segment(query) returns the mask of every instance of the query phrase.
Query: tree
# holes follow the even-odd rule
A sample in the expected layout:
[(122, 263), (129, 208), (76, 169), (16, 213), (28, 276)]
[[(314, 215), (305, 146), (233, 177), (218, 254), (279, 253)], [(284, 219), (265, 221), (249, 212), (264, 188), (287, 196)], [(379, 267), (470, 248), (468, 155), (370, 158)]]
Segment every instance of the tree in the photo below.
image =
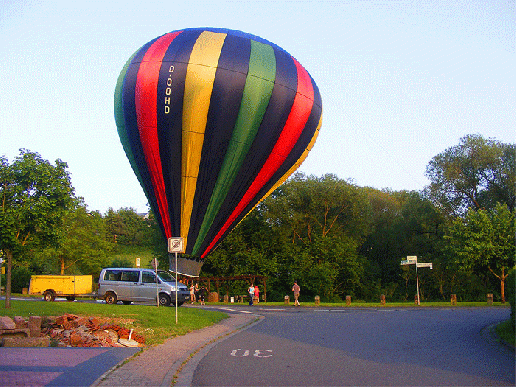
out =
[(57, 243), (53, 246), (47, 248), (41, 253), (41, 257), (54, 264), (55, 270), (64, 276), (65, 272), (73, 274), (98, 274), (102, 268), (108, 264), (108, 252), (112, 250), (113, 244), (108, 239), (107, 230), (105, 221), (98, 212), (88, 212), (84, 205), (80, 205), (75, 208), (71, 209), (64, 215), (62, 225), (59, 230)]
[(354, 293), (357, 289), (363, 274), (363, 267), (358, 255), (358, 248), (370, 230), (370, 207), (366, 196), (362, 190), (346, 181), (339, 179), (334, 175), (326, 175), (320, 178), (297, 173), (270, 196), (264, 200), (258, 209), (278, 242), (274, 248), (278, 269), (286, 291), (295, 279), (303, 283), (304, 294), (320, 295), (328, 299)]
[(464, 218), (457, 218), (451, 225), (445, 238), (449, 240), (451, 249), (459, 265), (463, 270), (474, 269), (488, 271), (500, 280), (501, 300), (505, 302), (504, 284), (510, 270), (515, 264), (515, 215), (508, 210), (507, 205), (498, 203), (493, 210), (482, 209), (477, 211), (470, 209)]
[(479, 135), (469, 135), (461, 138), (459, 145), (451, 147), (433, 158), (427, 166), (426, 173), (431, 182), (426, 189), (426, 193), (430, 199), (447, 213), (453, 215), (464, 215), (468, 209), (493, 208), (498, 202), (506, 204), (510, 211), (513, 212), (516, 204), (516, 193), (514, 189), (516, 182), (516, 145), (502, 143), (493, 139), (486, 139)]
[(128, 246), (152, 246), (152, 234), (151, 225), (152, 221), (151, 217), (144, 217), (136, 213), (136, 211), (132, 208), (121, 208), (115, 212), (111, 207), (106, 214), (105, 217), (107, 223), (108, 231), (112, 236), (113, 240), (118, 244)]
[(407, 297), (409, 293), (402, 294), (402, 288), (407, 289), (412, 271), (402, 271), (399, 261), (408, 255), (416, 255), (435, 262), (435, 259), (438, 255), (438, 248), (442, 240), (444, 219), (436, 207), (419, 193), (415, 191), (392, 191), (384, 190), (380, 191), (370, 188), (365, 188), (372, 207), (372, 215), (373, 231), (361, 246), (360, 253), (367, 258), (369, 281), (374, 282), (379, 286), (381, 291), (389, 297), (394, 297), (397, 290), (397, 297)]
[(35, 244), (50, 245), (57, 243), (58, 230), (64, 215), (73, 201), (74, 192), (67, 169), (67, 164), (60, 160), (56, 160), (54, 166), (45, 160), (38, 154), (22, 149), (19, 156), (9, 165), (7, 158), (0, 156), (0, 247), (7, 258), (7, 270), (5, 307), (10, 308), (12, 266), (14, 257), (28, 247)]

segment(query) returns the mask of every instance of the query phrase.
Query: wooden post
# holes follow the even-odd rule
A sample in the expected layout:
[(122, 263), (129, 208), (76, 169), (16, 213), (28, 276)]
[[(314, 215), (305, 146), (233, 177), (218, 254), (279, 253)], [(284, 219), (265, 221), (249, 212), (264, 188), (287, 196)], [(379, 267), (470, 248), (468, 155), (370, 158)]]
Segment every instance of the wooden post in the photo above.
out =
[(320, 305), (320, 296), (315, 296), (315, 305), (316, 307)]
[(386, 301), (386, 297), (385, 294), (381, 294), (380, 301), (381, 301), (381, 305), (385, 305)]
[(493, 305), (493, 294), (489, 293), (491, 294), (487, 294), (487, 304), (489, 305)]
[(346, 297), (346, 306), (350, 306), (351, 304), (351, 297), (352, 296), (348, 295)]
[(290, 299), (288, 295), (287, 294), (284, 298), (284, 303), (285, 305), (289, 305), (289, 301)]
[(451, 305), (457, 305), (457, 298), (456, 294), (451, 294)]

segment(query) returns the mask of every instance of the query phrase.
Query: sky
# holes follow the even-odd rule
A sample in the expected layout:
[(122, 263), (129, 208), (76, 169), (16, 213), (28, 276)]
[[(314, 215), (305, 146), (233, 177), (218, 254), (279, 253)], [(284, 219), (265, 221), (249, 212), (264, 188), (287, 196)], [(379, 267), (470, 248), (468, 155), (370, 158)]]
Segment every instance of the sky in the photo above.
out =
[(516, 113), (516, 0), (475, 0), (457, 1), (393, 0), (305, 1), (301, 0), (135, 1), (91, 0), (87, 1), (1, 0), (0, 5), (0, 55), (2, 59), (0, 89), (0, 154), (12, 161), (23, 147), (53, 162), (57, 159), (67, 162), (76, 194), (83, 197), (89, 210), (105, 213), (109, 209), (130, 208), (147, 213), (147, 200), (131, 168), (120, 143), (114, 119), (113, 97), (117, 78), (128, 58), (142, 45), (167, 32), (193, 27), (218, 27), (239, 30), (262, 37), (280, 46), (297, 59), (310, 73), (319, 87), (323, 105), (323, 122), (318, 141), (298, 171), (319, 177), (330, 172), (359, 186), (396, 190), (420, 190), (429, 184), (424, 171), (432, 157), (459, 143), (463, 135), (478, 134), (507, 143), (515, 143)]

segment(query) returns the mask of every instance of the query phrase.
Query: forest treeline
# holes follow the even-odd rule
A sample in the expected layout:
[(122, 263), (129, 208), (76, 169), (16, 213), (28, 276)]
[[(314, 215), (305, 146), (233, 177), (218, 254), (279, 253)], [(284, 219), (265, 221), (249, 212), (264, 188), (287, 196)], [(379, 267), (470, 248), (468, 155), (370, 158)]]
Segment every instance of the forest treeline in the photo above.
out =
[[(253, 210), (220, 244), (205, 260), (200, 276), (226, 276), (252, 274), (267, 276), (267, 300), (282, 300), (296, 280), (301, 286), (303, 299), (312, 299), (317, 294), (325, 301), (339, 301), (350, 295), (354, 300), (377, 301), (382, 293), (389, 300), (414, 300), (415, 288), (415, 265), (401, 266), (399, 262), (409, 256), (417, 256), (420, 262), (433, 262), (433, 269), (418, 269), (421, 300), (450, 300), (450, 294), (456, 294), (459, 301), (485, 300), (487, 293), (493, 293), (498, 301), (505, 297), (504, 283), (515, 264), (515, 229), (514, 210), (516, 199), (516, 146), (471, 134), (430, 160), (426, 172), (430, 184), (421, 191), (396, 191), (360, 186), (331, 174), (318, 177), (296, 173)], [(0, 213), (2, 252), (4, 258), (11, 257), (13, 265), (13, 286), (22, 286), (31, 274), (48, 273), (98, 274), (103, 266), (133, 264), (122, 261), (113, 262), (113, 255), (129, 245), (150, 249), (168, 267), (166, 244), (152, 214), (138, 214), (131, 208), (111, 209), (106, 213), (90, 212), (82, 200), (74, 196), (65, 163), (58, 161), (54, 167), (35, 153), (24, 151), (11, 165), (4, 157), (1, 161), (3, 206)], [(62, 193), (59, 205), (63, 210), (55, 219), (49, 216), (53, 206), (36, 205), (34, 184), (24, 198), (23, 188), (15, 193), (16, 169), (23, 169), (23, 163), (61, 170), (47, 186), (67, 185), (71, 188)], [(20, 201), (22, 197), (33, 204), (27, 210)], [(23, 225), (31, 219), (40, 222), (27, 228)], [(234, 287), (246, 286), (235, 282)]]

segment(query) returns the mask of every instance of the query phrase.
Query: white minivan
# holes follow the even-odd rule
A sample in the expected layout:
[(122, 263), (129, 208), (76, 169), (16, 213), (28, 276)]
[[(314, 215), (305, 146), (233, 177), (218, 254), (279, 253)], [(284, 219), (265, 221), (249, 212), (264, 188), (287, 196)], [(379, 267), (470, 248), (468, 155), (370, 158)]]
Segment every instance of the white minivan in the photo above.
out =
[(179, 281), (176, 287), (175, 278), (169, 271), (157, 270), (157, 278), (155, 271), (151, 269), (133, 268), (106, 268), (101, 271), (99, 278), (99, 283), (98, 298), (103, 298), (107, 304), (116, 304), (119, 300), (126, 304), (133, 302), (156, 302), (157, 296), (161, 305), (167, 306), (175, 303), (177, 290), (177, 300), (178, 306), (189, 300), (190, 294), (187, 287)]

